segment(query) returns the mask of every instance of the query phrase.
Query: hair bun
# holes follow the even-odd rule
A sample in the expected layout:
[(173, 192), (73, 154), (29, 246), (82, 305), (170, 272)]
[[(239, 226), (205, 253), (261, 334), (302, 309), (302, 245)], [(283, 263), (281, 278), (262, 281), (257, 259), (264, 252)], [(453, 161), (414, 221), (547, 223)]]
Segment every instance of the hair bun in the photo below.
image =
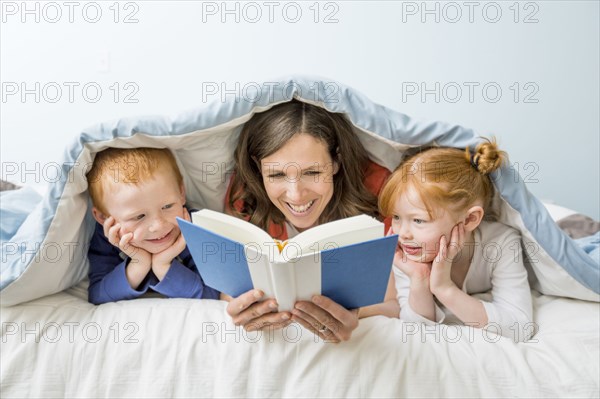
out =
[(500, 168), (507, 159), (507, 153), (499, 149), (495, 139), (490, 140), (485, 138), (485, 141), (477, 145), (474, 153), (469, 160), (473, 166), (481, 173), (486, 175)]

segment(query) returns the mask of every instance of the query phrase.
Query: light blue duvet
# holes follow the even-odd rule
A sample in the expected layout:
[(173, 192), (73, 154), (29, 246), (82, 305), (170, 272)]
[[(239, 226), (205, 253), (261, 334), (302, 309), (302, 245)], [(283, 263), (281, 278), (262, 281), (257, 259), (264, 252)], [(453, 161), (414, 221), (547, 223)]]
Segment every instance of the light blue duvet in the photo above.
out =
[[(421, 122), (403, 114), (374, 103), (358, 92), (337, 82), (303, 77), (295, 77), (257, 85), (255, 91), (235, 100), (231, 97), (225, 102), (218, 100), (203, 107), (182, 114), (172, 120), (162, 117), (124, 118), (115, 122), (102, 123), (84, 130), (76, 139), (67, 145), (62, 162), (62, 178), (52, 185), (43, 197), (28, 188), (0, 194), (1, 238), (2, 255), (0, 286), (0, 298), (3, 306), (16, 304), (61, 291), (81, 281), (87, 274), (87, 246), (95, 223), (90, 216), (85, 175), (96, 153), (108, 147), (129, 147), (144, 146), (167, 147), (173, 150), (184, 174), (189, 206), (223, 210), (223, 201), (232, 165), (232, 155), (241, 126), (256, 112), (260, 112), (294, 97), (323, 107), (332, 112), (342, 112), (348, 116), (374, 161), (392, 170), (396, 167), (404, 150), (412, 147), (432, 144), (457, 147), (475, 146), (479, 139), (473, 130), (440, 122)], [(600, 269), (598, 259), (591, 256), (559, 229), (538, 199), (529, 192), (516, 171), (508, 165), (492, 176), (500, 197), (501, 221), (521, 231), (533, 286), (542, 293), (598, 301), (600, 297)]]

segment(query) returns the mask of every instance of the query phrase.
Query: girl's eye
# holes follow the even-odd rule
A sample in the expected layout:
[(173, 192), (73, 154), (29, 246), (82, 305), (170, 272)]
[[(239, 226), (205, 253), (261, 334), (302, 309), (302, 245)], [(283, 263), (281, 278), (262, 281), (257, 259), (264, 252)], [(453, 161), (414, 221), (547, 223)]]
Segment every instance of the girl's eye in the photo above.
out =
[(420, 224), (425, 223), (425, 220), (421, 219), (413, 219), (413, 220), (416, 224)]
[(398, 215), (393, 215), (392, 218), (393, 220), (398, 221), (400, 219)]

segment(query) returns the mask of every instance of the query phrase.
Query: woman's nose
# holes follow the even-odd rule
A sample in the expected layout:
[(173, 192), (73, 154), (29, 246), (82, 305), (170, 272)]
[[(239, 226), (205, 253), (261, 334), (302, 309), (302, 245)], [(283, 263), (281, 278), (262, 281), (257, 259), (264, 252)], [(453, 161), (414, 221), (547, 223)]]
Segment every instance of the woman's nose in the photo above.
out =
[(303, 182), (299, 179), (294, 181), (290, 181), (288, 184), (287, 190), (287, 194), (289, 199), (294, 201), (298, 201), (302, 200), (304, 188)]

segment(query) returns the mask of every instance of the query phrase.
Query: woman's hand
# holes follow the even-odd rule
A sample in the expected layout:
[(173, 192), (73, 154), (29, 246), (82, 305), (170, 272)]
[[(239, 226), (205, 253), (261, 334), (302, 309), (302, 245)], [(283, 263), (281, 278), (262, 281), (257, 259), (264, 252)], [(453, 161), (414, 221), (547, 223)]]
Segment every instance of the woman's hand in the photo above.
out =
[(348, 310), (327, 297), (319, 295), (314, 295), (311, 302), (307, 301), (300, 301), (296, 303), (295, 308), (292, 312), (292, 320), (297, 322), (315, 334), (319, 336), (327, 342), (336, 343), (349, 340), (354, 329), (358, 328), (358, 309)]
[(231, 298), (227, 306), (226, 311), (232, 319), (235, 325), (241, 325), (247, 331), (252, 331), (263, 330), (267, 328), (281, 329), (292, 323), (290, 312), (277, 312), (277, 304), (275, 299), (271, 298), (261, 301), (264, 295), (263, 291), (253, 289), (235, 298)]

